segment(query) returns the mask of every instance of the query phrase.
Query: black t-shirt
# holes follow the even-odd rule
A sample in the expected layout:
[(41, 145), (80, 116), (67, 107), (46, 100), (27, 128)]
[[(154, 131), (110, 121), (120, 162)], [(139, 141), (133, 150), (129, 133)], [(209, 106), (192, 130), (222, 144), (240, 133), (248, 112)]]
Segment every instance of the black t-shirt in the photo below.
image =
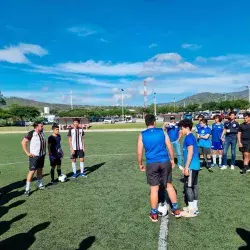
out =
[(58, 156), (59, 151), (60, 153), (61, 147), (61, 136), (59, 135), (55, 136), (51, 135), (50, 137), (49, 135), (48, 142), (50, 148), (49, 149), (50, 153), (54, 156)]
[(239, 132), (241, 132), (241, 140), (244, 141), (250, 141), (250, 124), (246, 123), (242, 123), (239, 128)]
[(237, 135), (239, 128), (239, 123), (236, 121), (226, 121), (224, 124), (224, 128), (227, 130), (226, 135), (226, 137), (231, 137), (236, 138), (237, 136)]

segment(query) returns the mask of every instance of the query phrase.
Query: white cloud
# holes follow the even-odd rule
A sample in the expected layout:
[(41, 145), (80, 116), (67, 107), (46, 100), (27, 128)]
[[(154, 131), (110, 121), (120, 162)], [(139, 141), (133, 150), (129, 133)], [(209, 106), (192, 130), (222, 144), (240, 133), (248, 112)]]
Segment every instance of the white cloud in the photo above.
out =
[(177, 53), (166, 53), (164, 54), (158, 54), (156, 55), (152, 58), (150, 59), (153, 60), (160, 62), (168, 61), (177, 62), (182, 60), (182, 57)]
[(102, 31), (103, 30), (99, 27), (92, 25), (91, 25), (87, 24), (89, 25), (85, 25), (69, 27), (67, 30), (68, 32), (76, 34), (81, 37), (85, 37), (97, 34), (97, 33), (101, 33)]
[(21, 64), (22, 63), (29, 63), (29, 61), (26, 55), (32, 54), (40, 57), (45, 55), (49, 52), (38, 45), (20, 43), (19, 45), (15, 46), (4, 47), (4, 49), (0, 49), (0, 61), (5, 61), (5, 62)]
[(145, 79), (143, 80), (146, 81), (148, 83), (153, 81), (155, 79), (152, 77), (148, 77)]
[(201, 48), (203, 46), (196, 44), (182, 44), (181, 47), (185, 49), (193, 50), (197, 50)]
[(109, 41), (103, 38), (100, 38), (100, 42), (107, 44), (109, 43)]
[(149, 45), (149, 48), (153, 48), (158, 47), (158, 44), (154, 43), (153, 43)]

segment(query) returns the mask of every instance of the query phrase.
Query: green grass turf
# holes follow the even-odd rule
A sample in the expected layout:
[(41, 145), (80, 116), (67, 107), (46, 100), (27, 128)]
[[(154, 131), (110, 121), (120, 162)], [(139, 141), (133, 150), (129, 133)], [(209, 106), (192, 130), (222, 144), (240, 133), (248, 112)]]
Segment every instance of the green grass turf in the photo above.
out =
[[(147, 217), (149, 209), (148, 198), (149, 191), (144, 173), (139, 172), (136, 160), (136, 141), (138, 133), (130, 132), (116, 133), (108, 132), (106, 133), (95, 133), (86, 135), (86, 159), (85, 168), (89, 171), (88, 178), (74, 180), (51, 187), (43, 191), (36, 191), (28, 198), (22, 197), (23, 185), (20, 181), (26, 177), (27, 169), (26, 157), (22, 152), (20, 142), (22, 138), (22, 134), (6, 135), (0, 135), (1, 154), (0, 163), (0, 187), (7, 186), (12, 183), (8, 194), (2, 197), (0, 211), (0, 250), (4, 241), (9, 239), (19, 250), (23, 240), (31, 245), (30, 249), (85, 249), (91, 245), (91, 249), (157, 249), (160, 223), (152, 224)], [(249, 205), (250, 201), (249, 193), (250, 175), (241, 176), (238, 169), (234, 171), (228, 170), (223, 172), (217, 169), (214, 173), (210, 173), (205, 170), (201, 171), (199, 180), (200, 198), (199, 208), (201, 213), (197, 218), (175, 220), (171, 216), (169, 227), (169, 249), (236, 249), (245, 243), (236, 232), (237, 227), (250, 231)], [(175, 169), (173, 175), (174, 184), (177, 189), (180, 202), (183, 207), (183, 184), (179, 181), (182, 176), (179, 170)], [(71, 173), (70, 159), (66, 158), (69, 153), (65, 134), (62, 134), (63, 145), (65, 153), (65, 159), (63, 163), (63, 173)], [(43, 173), (48, 174), (44, 179), (45, 185), (50, 181), (48, 160)], [(34, 238), (31, 233), (27, 234), (30, 229), (39, 225)], [(17, 218), (17, 222), (10, 222), (16, 217), (23, 214), (23, 218)], [(48, 228), (39, 224), (49, 222)], [(12, 165), (8, 162), (20, 162)], [(31, 190), (35, 189), (34, 182)]]

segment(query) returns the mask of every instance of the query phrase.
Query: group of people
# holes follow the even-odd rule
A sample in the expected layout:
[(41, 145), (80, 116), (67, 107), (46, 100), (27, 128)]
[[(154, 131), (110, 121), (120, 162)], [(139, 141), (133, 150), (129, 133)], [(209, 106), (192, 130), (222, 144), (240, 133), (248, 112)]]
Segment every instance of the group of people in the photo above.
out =
[[(242, 171), (243, 175), (250, 171), (249, 166), (250, 142), (250, 112), (244, 113), (244, 122), (240, 125), (236, 120), (236, 114), (232, 111), (223, 125), (222, 118), (218, 115), (214, 117), (214, 122), (210, 128), (206, 119), (201, 114), (198, 118), (198, 123), (195, 127), (195, 134), (192, 132), (193, 128), (193, 121), (185, 119), (177, 123), (174, 116), (170, 116), (170, 122), (164, 123), (163, 128), (156, 128), (156, 119), (154, 115), (146, 115), (145, 122), (148, 128), (139, 135), (137, 148), (139, 169), (143, 172), (146, 172), (147, 177), (147, 181), (150, 186), (150, 196), (151, 210), (149, 216), (153, 222), (157, 222), (159, 214), (158, 207), (159, 198), (158, 194), (160, 186), (163, 186), (167, 192), (172, 205), (172, 212), (174, 216), (178, 218), (182, 216), (187, 217), (194, 217), (199, 214), (198, 205), (198, 176), (199, 172), (206, 162), (206, 167), (210, 172), (218, 165), (221, 170), (227, 169), (227, 153), (230, 146), (232, 155), (230, 165), (232, 170), (235, 169), (236, 153), (236, 146), (238, 141), (239, 150), (242, 154), (244, 165)], [(184, 174), (184, 191), (189, 205), (181, 210), (178, 205), (176, 192), (172, 183), (172, 169), (175, 165), (174, 158), (174, 150), (177, 157), (177, 164)], [(183, 147), (183, 155), (181, 151), (180, 139), (184, 136)], [(143, 150), (145, 150), (146, 166), (143, 163)], [(220, 157), (217, 165), (217, 155)]]
[[(63, 156), (63, 151), (61, 145), (61, 137), (59, 133), (59, 126), (55, 124), (52, 127), (52, 134), (48, 138), (48, 143), (46, 143), (46, 139), (43, 130), (43, 124), (36, 122), (33, 125), (34, 129), (26, 134), (22, 142), (22, 148), (25, 153), (29, 158), (29, 171), (27, 177), (25, 192), (24, 194), (28, 196), (30, 195), (30, 190), (31, 182), (36, 171), (37, 173), (37, 189), (46, 189), (42, 182), (44, 164), (45, 162), (46, 149), (46, 145), (48, 145), (48, 152), (51, 169), (50, 171), (51, 177), (51, 184), (58, 184), (55, 180), (55, 169), (56, 167), (58, 176), (62, 175), (61, 167)], [(80, 177), (86, 177), (84, 170), (84, 153), (85, 149), (84, 138), (84, 132), (80, 125), (80, 120), (76, 118), (73, 122), (73, 127), (69, 129), (68, 136), (68, 140), (69, 146), (71, 153), (73, 176), (74, 179), (78, 177), (76, 165), (76, 159), (79, 158), (80, 160)], [(29, 142), (29, 150), (27, 146)]]

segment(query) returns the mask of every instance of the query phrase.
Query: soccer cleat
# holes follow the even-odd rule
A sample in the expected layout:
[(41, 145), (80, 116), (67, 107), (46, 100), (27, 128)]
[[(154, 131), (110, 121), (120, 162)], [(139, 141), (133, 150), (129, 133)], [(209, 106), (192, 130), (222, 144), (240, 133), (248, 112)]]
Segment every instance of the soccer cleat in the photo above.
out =
[(225, 166), (224, 164), (221, 168), (221, 170), (226, 170), (227, 168), (226, 164)]
[(209, 172), (213, 172), (213, 171), (212, 167), (209, 167), (207, 168)]
[(76, 174), (77, 173), (73, 174), (72, 178), (75, 179), (76, 179), (78, 175)]
[(83, 177), (88, 177), (83, 173), (81, 173), (80, 176)]
[(236, 168), (234, 167), (236, 166), (232, 165), (230, 166), (231, 170), (234, 170)]
[(51, 181), (50, 184), (51, 185), (55, 185), (59, 183), (55, 181)]
[(184, 217), (189, 218), (196, 217), (197, 216), (196, 211), (198, 210), (190, 209), (188, 206), (186, 209), (181, 212), (181, 215)]
[(45, 188), (45, 186), (43, 185), (37, 186), (37, 189), (40, 190), (44, 190)]
[(26, 190), (24, 193), (24, 196), (28, 196), (26, 197), (30, 196), (30, 190)]
[(183, 167), (180, 165), (177, 167), (181, 170), (183, 170)]
[(246, 174), (247, 170), (246, 168), (243, 168), (241, 171), (242, 174)]
[(175, 218), (179, 218), (182, 217), (181, 211), (178, 209), (174, 210), (172, 210), (172, 213)]
[(246, 172), (250, 172), (250, 171), (249, 167), (246, 171)]
[(158, 222), (158, 214), (153, 214), (152, 211), (149, 215), (149, 219), (150, 218), (152, 222)]

